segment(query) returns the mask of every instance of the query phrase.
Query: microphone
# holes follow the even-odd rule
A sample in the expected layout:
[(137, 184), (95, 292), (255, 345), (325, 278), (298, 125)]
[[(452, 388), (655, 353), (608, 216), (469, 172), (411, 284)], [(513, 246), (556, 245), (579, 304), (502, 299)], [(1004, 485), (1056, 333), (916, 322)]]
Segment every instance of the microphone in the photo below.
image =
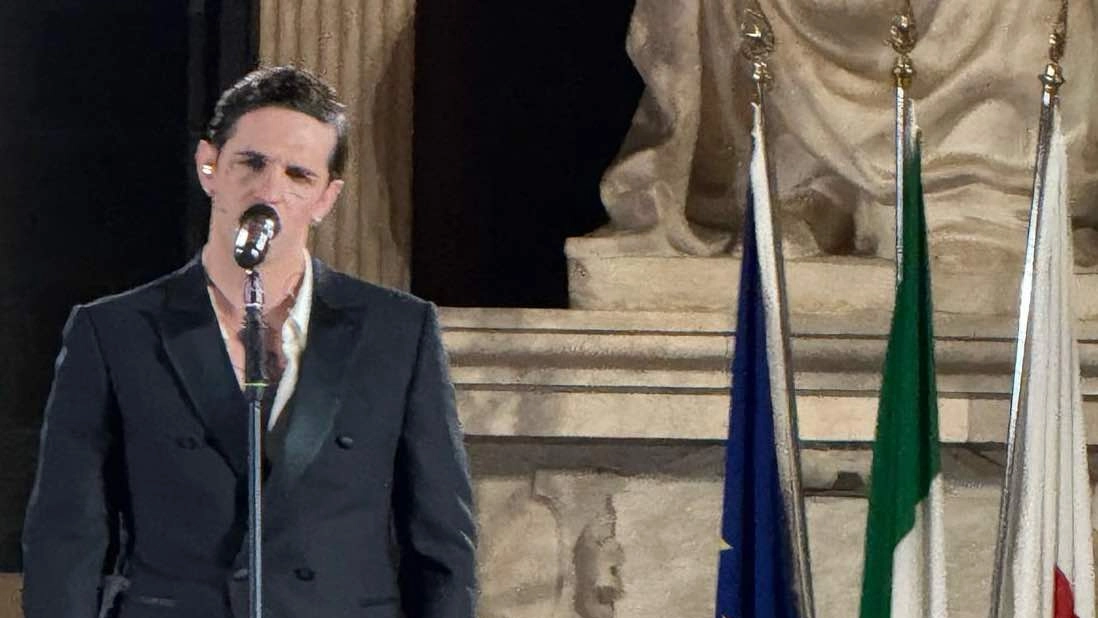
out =
[(263, 261), (269, 248), (270, 242), (280, 231), (280, 221), (277, 213), (270, 205), (259, 203), (251, 206), (243, 213), (239, 221), (239, 226), (234, 244), (234, 259), (242, 269), (253, 269)]

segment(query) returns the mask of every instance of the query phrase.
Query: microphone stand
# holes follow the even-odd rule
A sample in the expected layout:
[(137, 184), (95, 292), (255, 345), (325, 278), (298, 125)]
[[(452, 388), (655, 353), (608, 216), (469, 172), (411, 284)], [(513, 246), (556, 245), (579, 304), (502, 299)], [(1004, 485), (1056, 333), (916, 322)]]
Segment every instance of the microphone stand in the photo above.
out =
[(244, 323), (245, 373), (245, 396), (249, 409), (249, 461), (248, 484), (250, 536), (249, 551), (249, 614), (251, 618), (262, 618), (262, 607), (262, 484), (263, 462), (262, 440), (264, 431), (263, 422), (262, 404), (268, 383), (264, 361), (266, 357), (264, 332), (266, 328), (262, 316), (264, 295), (260, 274), (253, 268), (246, 270), (246, 279), (244, 287), (245, 316)]

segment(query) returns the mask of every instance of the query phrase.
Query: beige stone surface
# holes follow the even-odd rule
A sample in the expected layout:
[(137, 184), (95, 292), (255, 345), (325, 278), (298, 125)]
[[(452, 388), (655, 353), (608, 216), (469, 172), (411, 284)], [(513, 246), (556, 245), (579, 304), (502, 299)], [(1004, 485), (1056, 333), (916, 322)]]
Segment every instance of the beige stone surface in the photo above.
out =
[(533, 494), (532, 478), (520, 476), (478, 478), (475, 488), (478, 528), (481, 540), (478, 550), (478, 575), (481, 583), (478, 604), (478, 618), (506, 618), (520, 611), (522, 616), (532, 618), (552, 618), (561, 604), (563, 592), (562, 568), (566, 563), (561, 553), (563, 545), (558, 519), (547, 501)]
[[(729, 313), (548, 310), (443, 308), (441, 315), (463, 422), (468, 435), (495, 437), (720, 440), (727, 435), (729, 371), (733, 337)], [(872, 441), (880, 375), (887, 338), (887, 315), (862, 313), (849, 315), (799, 314), (793, 315), (792, 365), (795, 369), (800, 437), (805, 441), (833, 443)], [(1013, 356), (1013, 318), (942, 315), (937, 317), (936, 340), (941, 436), (945, 443), (1003, 442), (1005, 434)], [(1084, 400), (1091, 444), (1098, 443), (1098, 322), (1087, 320), (1079, 324)]]
[(410, 280), (412, 206), (411, 198), (412, 90), (414, 62), (414, 22), (415, 0), (261, 0), (260, 5), (260, 60), (265, 64), (291, 63), (313, 71), (335, 86), (347, 107), (353, 126), (344, 190), (336, 209), (317, 230), (310, 247), (315, 254), (341, 270), (375, 282), (407, 290)]
[(614, 615), (613, 602), (600, 602), (604, 596), (620, 590), (621, 551), (616, 541), (616, 509), (613, 496), (625, 485), (626, 479), (616, 474), (595, 470), (567, 470), (543, 469), (516, 475), (477, 475), (475, 486), (479, 531), (482, 538), (478, 554), (478, 568), (481, 584), (478, 612), (479, 618), (497, 618), (517, 616), (536, 618), (603, 618)]
[[(638, 256), (609, 245), (602, 238), (571, 238), (565, 243), (568, 266), (570, 308), (589, 310), (678, 311), (704, 311), (735, 310), (742, 261), (734, 257)], [(894, 302), (895, 274), (893, 261), (876, 258), (853, 257), (786, 260), (785, 271), (790, 309), (793, 313), (834, 315), (874, 311), (890, 314)], [(1006, 265), (994, 272), (959, 272), (942, 269), (932, 262), (931, 271), (935, 312), (946, 314), (1008, 317), (1017, 314), (1020, 266)], [(1074, 300), (1077, 315), (1082, 319), (1098, 319), (1098, 273), (1080, 272), (1076, 277)]]
[[(551, 438), (580, 437), (588, 438), (718, 440), (728, 435), (728, 393), (703, 394), (564, 392), (517, 389), (513, 391), (459, 389), (458, 399), (463, 425), (468, 435), (505, 437), (512, 436)], [(873, 440), (877, 405), (876, 397), (798, 395), (799, 436), (806, 441), (833, 442), (868, 442)], [(986, 441), (1002, 441), (1005, 437), (1006, 400), (1000, 398), (998, 414), (973, 416), (970, 411), (973, 401), (956, 398), (939, 398), (940, 433), (943, 443), (973, 442), (973, 433)], [(1098, 406), (1090, 403), (1085, 407), (1089, 418), (1098, 422)], [(976, 431), (970, 423), (974, 418), (981, 423)], [(1093, 443), (1098, 437), (1093, 430), (1089, 435)]]
[[(623, 593), (612, 616), (711, 616), (714, 599), (722, 484), (709, 470), (680, 464), (675, 473), (627, 476), (606, 472), (538, 471), (558, 512), (558, 534), (547, 534), (567, 549), (575, 543), (581, 525), (609, 499), (615, 514), (615, 536), (624, 554), (620, 569)], [(948, 457), (945, 512), (950, 610), (954, 618), (974, 618), (986, 615), (999, 501), (997, 479), (1001, 469), (991, 466), (976, 473)], [(481, 574), (487, 588), (481, 599), (480, 616), (583, 618), (572, 602), (575, 594), (575, 570), (570, 551), (555, 563), (544, 542), (535, 537), (548, 529), (541, 524), (527, 528), (526, 543), (514, 542), (506, 559), (492, 549), (481, 553)], [(858, 613), (866, 504), (864, 496), (815, 495), (806, 500), (815, 595), (818, 618), (847, 618)], [(528, 481), (477, 478), (478, 498), (494, 493), (499, 494), (478, 507), (487, 544), (492, 548), (495, 538), (518, 542), (517, 532), (529, 521), (523, 516), (510, 517), (514, 495), (526, 493)], [(512, 568), (521, 563), (542, 565), (540, 575), (528, 568)], [(502, 595), (493, 592), (507, 586), (500, 582), (512, 583), (516, 592)], [(528, 586), (532, 580), (542, 582), (535, 595)], [(547, 583), (555, 580), (562, 583), (554, 589)], [(868, 464), (868, 451), (859, 454)], [(493, 508), (499, 514), (485, 516)]]
[(720, 481), (712, 479), (658, 477), (631, 479), (625, 489), (614, 497), (618, 512), (619, 539), (625, 551), (624, 573), (625, 594), (618, 606), (618, 616), (711, 616), (713, 612), (721, 507)]
[(860, 592), (866, 510), (866, 501), (862, 499), (821, 497), (806, 500), (809, 540), (817, 618), (857, 617)]
[(592, 547), (592, 528), (602, 528), (600, 541), (614, 538), (617, 518), (614, 497), (626, 483), (626, 479), (612, 472), (593, 470), (578, 471), (538, 470), (534, 476), (535, 493), (550, 505), (557, 518), (562, 549), (560, 567), (562, 590), (562, 603), (557, 607), (556, 617), (603, 618), (613, 615), (613, 603), (599, 604), (595, 598), (597, 588), (605, 583), (599, 580), (595, 563), (601, 558), (599, 547)]
[(0, 573), (0, 618), (20, 618), (22, 615), (20, 604), (20, 595), (22, 580), (20, 574), (6, 573)]
[[(727, 434), (729, 362), (733, 335), (729, 313), (442, 308), (441, 315), (462, 417), (471, 448), (481, 530), (481, 616), (493, 618), (580, 618), (712, 616), (724, 440)], [(802, 458), (817, 617), (842, 618), (857, 615), (867, 487), (880, 370), (889, 317), (869, 312), (842, 315), (798, 314), (792, 316)], [(937, 315), (937, 353), (946, 494), (945, 517), (951, 617), (985, 617), (997, 522), (1014, 324), (1010, 317)], [(1084, 320), (1078, 328), (1091, 444), (1098, 443), (1098, 324)], [(596, 604), (601, 590), (611, 602)]]

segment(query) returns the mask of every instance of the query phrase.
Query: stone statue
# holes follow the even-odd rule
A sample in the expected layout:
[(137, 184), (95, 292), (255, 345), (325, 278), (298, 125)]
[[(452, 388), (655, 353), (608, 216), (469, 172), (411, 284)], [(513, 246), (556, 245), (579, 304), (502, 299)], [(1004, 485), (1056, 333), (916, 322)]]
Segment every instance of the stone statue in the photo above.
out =
[[(748, 105), (752, 90), (746, 60), (740, 53), (740, 23), (747, 0), (637, 0), (626, 46), (647, 87), (615, 163), (606, 171), (600, 190), (612, 222), (591, 236), (623, 253), (639, 255), (712, 255), (726, 253), (736, 245), (750, 143)], [(996, 270), (1018, 261), (1023, 253), (1041, 89), (1036, 77), (1047, 60), (1047, 40), (1060, 2), (1024, 0), (965, 2), (912, 1), (921, 40), (911, 55), (917, 71), (912, 92), (923, 133), (923, 179), (935, 266), (958, 271)], [(774, 163), (787, 257), (854, 254), (891, 258), (894, 245), (894, 187), (893, 98), (890, 74), (895, 55), (887, 44), (889, 21), (898, 7), (864, 0), (764, 0), (760, 4), (774, 30), (777, 46), (769, 64), (775, 81), (768, 100), (770, 154)], [(1069, 149), (1071, 189), (1079, 262), (1097, 264), (1098, 186), (1098, 66), (1091, 61), (1098, 51), (1098, 14), (1092, 2), (1072, 1), (1070, 8), (1062, 108)]]

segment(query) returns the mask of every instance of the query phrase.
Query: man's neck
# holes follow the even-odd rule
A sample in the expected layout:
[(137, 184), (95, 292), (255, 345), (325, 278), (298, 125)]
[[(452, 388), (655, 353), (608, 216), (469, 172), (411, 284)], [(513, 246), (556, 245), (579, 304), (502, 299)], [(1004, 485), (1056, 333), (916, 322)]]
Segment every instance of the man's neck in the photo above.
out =
[[(266, 299), (265, 306), (269, 309), (285, 304), (292, 305), (292, 301), (286, 302), (294, 297), (301, 284), (306, 258), (303, 252), (292, 258), (277, 260), (270, 256), (259, 269)], [(209, 243), (202, 249), (202, 263), (210, 280), (224, 298), (239, 312), (243, 313), (243, 293), (245, 278), (245, 271), (237, 265), (230, 254), (216, 250)]]

